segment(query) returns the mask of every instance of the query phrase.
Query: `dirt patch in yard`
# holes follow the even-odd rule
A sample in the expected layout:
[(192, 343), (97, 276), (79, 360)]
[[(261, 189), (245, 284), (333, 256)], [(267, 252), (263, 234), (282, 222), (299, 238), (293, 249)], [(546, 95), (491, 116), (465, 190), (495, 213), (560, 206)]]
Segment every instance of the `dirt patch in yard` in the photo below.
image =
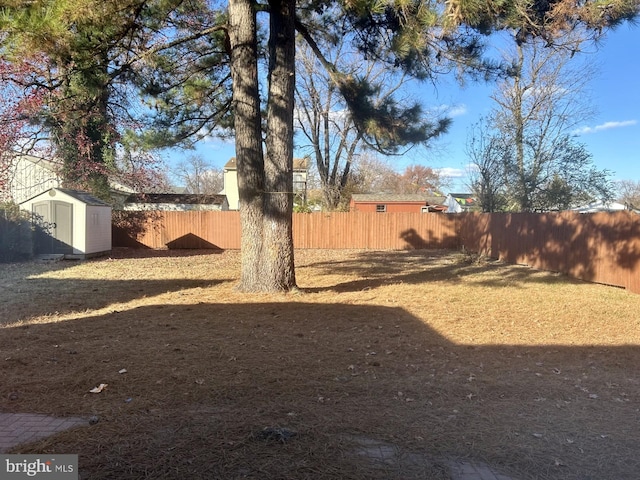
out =
[[(441, 251), (296, 251), (299, 294), (245, 295), (234, 290), (240, 268), (238, 252), (117, 250), (112, 257), (88, 261), (2, 265), (0, 272), (0, 337), (0, 411), (95, 417), (98, 423), (16, 449), (22, 453), (79, 453), (82, 478), (103, 479), (174, 478), (207, 479), (375, 479), (448, 478), (446, 465), (457, 458), (477, 460), (520, 479), (633, 479), (640, 470), (638, 419), (640, 415), (640, 296), (615, 288), (574, 281), (562, 276)], [(424, 455), (424, 463), (379, 464), (360, 454), (363, 441), (394, 446), (410, 455)], [(89, 393), (99, 384), (108, 384), (101, 393)]]

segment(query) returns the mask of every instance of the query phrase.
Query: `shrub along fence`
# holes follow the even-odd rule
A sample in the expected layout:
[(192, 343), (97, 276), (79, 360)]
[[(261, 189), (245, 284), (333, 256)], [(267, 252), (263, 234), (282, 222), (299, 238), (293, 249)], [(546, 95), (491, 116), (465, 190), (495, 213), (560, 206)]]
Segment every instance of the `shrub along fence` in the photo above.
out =
[[(640, 294), (640, 216), (629, 212), (582, 214), (571, 212), (540, 214), (482, 214), (470, 213), (449, 215), (432, 213), (351, 213), (332, 213), (294, 214), (293, 223), (294, 247), (299, 248), (350, 249), (424, 249), (429, 248), (464, 249), (511, 263), (529, 265), (538, 269), (561, 272), (583, 280), (620, 286)], [(187, 212), (119, 212), (113, 228), (113, 245), (156, 249), (191, 248), (240, 249), (240, 220), (238, 212), (191, 211)]]

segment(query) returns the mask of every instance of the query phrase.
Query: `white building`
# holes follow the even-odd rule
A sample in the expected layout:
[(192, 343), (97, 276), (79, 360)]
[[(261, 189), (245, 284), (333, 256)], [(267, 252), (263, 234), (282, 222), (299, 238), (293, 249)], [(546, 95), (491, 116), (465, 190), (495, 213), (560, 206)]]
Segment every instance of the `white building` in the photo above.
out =
[(58, 256), (68, 258), (86, 258), (111, 252), (112, 246), (111, 206), (87, 193), (79, 191), (59, 188), (53, 188), (20, 203), (21, 209), (31, 212), (35, 228), (34, 251), (35, 255)]
[(1, 192), (3, 201), (13, 200), (15, 203), (19, 204), (43, 192), (51, 189), (60, 186), (59, 178), (56, 172), (59, 170), (60, 165), (54, 162), (38, 157), (27, 155), (17, 156), (13, 161), (10, 169), (7, 173), (8, 189), (6, 192)]
[[(61, 186), (59, 172), (61, 168), (61, 162), (54, 160), (50, 160), (29, 155), (20, 155), (15, 158), (7, 174), (8, 188), (6, 192), (0, 192), (0, 201), (12, 201), (19, 204), (39, 194)], [(110, 180), (112, 197), (119, 204), (125, 197), (134, 192), (130, 187)]]
[[(239, 210), (239, 198), (236, 157), (232, 157), (224, 166), (224, 190), (220, 193), (226, 195), (230, 210)], [(302, 197), (301, 203), (305, 203), (306, 199), (308, 168), (308, 158), (297, 158), (293, 160), (293, 188), (295, 196)]]
[(126, 198), (123, 205), (123, 209), (127, 211), (225, 211), (229, 210), (227, 199), (225, 195), (189, 194), (147, 193), (149, 194), (132, 194)]
[(627, 206), (618, 202), (613, 201), (609, 202), (604, 202), (599, 200), (570, 210), (582, 213), (610, 212), (629, 210)]

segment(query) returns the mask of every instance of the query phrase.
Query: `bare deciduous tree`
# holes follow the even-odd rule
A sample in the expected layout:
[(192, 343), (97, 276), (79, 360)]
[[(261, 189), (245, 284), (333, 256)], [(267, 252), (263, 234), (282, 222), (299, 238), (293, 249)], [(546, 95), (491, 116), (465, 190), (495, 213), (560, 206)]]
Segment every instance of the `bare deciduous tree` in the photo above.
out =
[(619, 197), (619, 201), (626, 204), (630, 208), (640, 208), (640, 181), (627, 180), (623, 180), (618, 182)]
[(505, 209), (505, 186), (504, 165), (509, 162), (510, 151), (502, 137), (486, 135), (486, 124), (482, 120), (473, 126), (467, 142), (466, 152), (472, 166), (470, 173), (470, 187), (477, 197), (483, 212), (496, 212)]
[(386, 68), (375, 60), (380, 53), (372, 53), (369, 58), (351, 47), (350, 51), (344, 38), (332, 46), (333, 40), (322, 42), (326, 51), (325, 60), (329, 61), (344, 74), (368, 85), (374, 103), (378, 109), (385, 105), (396, 110), (395, 115), (398, 121), (406, 121), (406, 133), (386, 142), (370, 142), (350, 112), (339, 89), (331, 80), (331, 75), (310, 48), (303, 45), (298, 53), (297, 67), (299, 72), (296, 93), (297, 98), (296, 125), (303, 138), (303, 148), (308, 149), (315, 160), (323, 194), (324, 207), (329, 210), (337, 209), (352, 175), (356, 157), (360, 155), (364, 148), (384, 154), (394, 155), (419, 143), (425, 143), (447, 130), (450, 120), (439, 115), (423, 113), (422, 106), (406, 93), (409, 82), (408, 76), (397, 70)]
[(358, 157), (354, 165), (353, 174), (348, 185), (348, 194), (359, 193), (397, 193), (400, 182), (400, 175), (393, 168), (389, 162), (377, 156), (370, 153), (364, 153)]
[(486, 120), (485, 138), (481, 140), (473, 134), (469, 150), (478, 172), (476, 187), (478, 195), (484, 198), (483, 207), (490, 210), (497, 208), (498, 188), (508, 202), (506, 209), (514, 211), (528, 211), (564, 208), (574, 202), (584, 201), (588, 196), (597, 196), (603, 199), (611, 195), (606, 171), (599, 172), (592, 167), (590, 154), (569, 133), (592, 114), (586, 94), (587, 83), (592, 76), (592, 70), (586, 62), (577, 63), (570, 51), (546, 47), (540, 40), (518, 41), (516, 37), (514, 52), (505, 58), (513, 63), (512, 75), (499, 84), (492, 98), (496, 105)]
[(354, 163), (352, 175), (345, 189), (345, 198), (341, 205), (345, 208), (345, 202), (352, 193), (416, 194), (435, 195), (441, 194), (448, 185), (447, 179), (440, 175), (438, 171), (430, 167), (419, 165), (410, 165), (401, 173), (394, 169), (392, 161), (370, 154), (363, 154), (358, 156)]
[(192, 155), (178, 165), (175, 175), (182, 183), (189, 193), (200, 194), (218, 194), (224, 189), (224, 173), (222, 169), (213, 167), (210, 163), (206, 162), (200, 155)]

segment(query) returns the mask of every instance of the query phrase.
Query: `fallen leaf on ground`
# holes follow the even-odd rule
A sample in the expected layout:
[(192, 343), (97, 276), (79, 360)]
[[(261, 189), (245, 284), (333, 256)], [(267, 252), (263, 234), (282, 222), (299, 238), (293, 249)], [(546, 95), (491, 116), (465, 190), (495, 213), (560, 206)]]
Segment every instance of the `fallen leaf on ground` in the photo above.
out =
[(106, 388), (108, 384), (102, 383), (100, 385), (94, 388), (89, 391), (91, 393), (100, 393)]

